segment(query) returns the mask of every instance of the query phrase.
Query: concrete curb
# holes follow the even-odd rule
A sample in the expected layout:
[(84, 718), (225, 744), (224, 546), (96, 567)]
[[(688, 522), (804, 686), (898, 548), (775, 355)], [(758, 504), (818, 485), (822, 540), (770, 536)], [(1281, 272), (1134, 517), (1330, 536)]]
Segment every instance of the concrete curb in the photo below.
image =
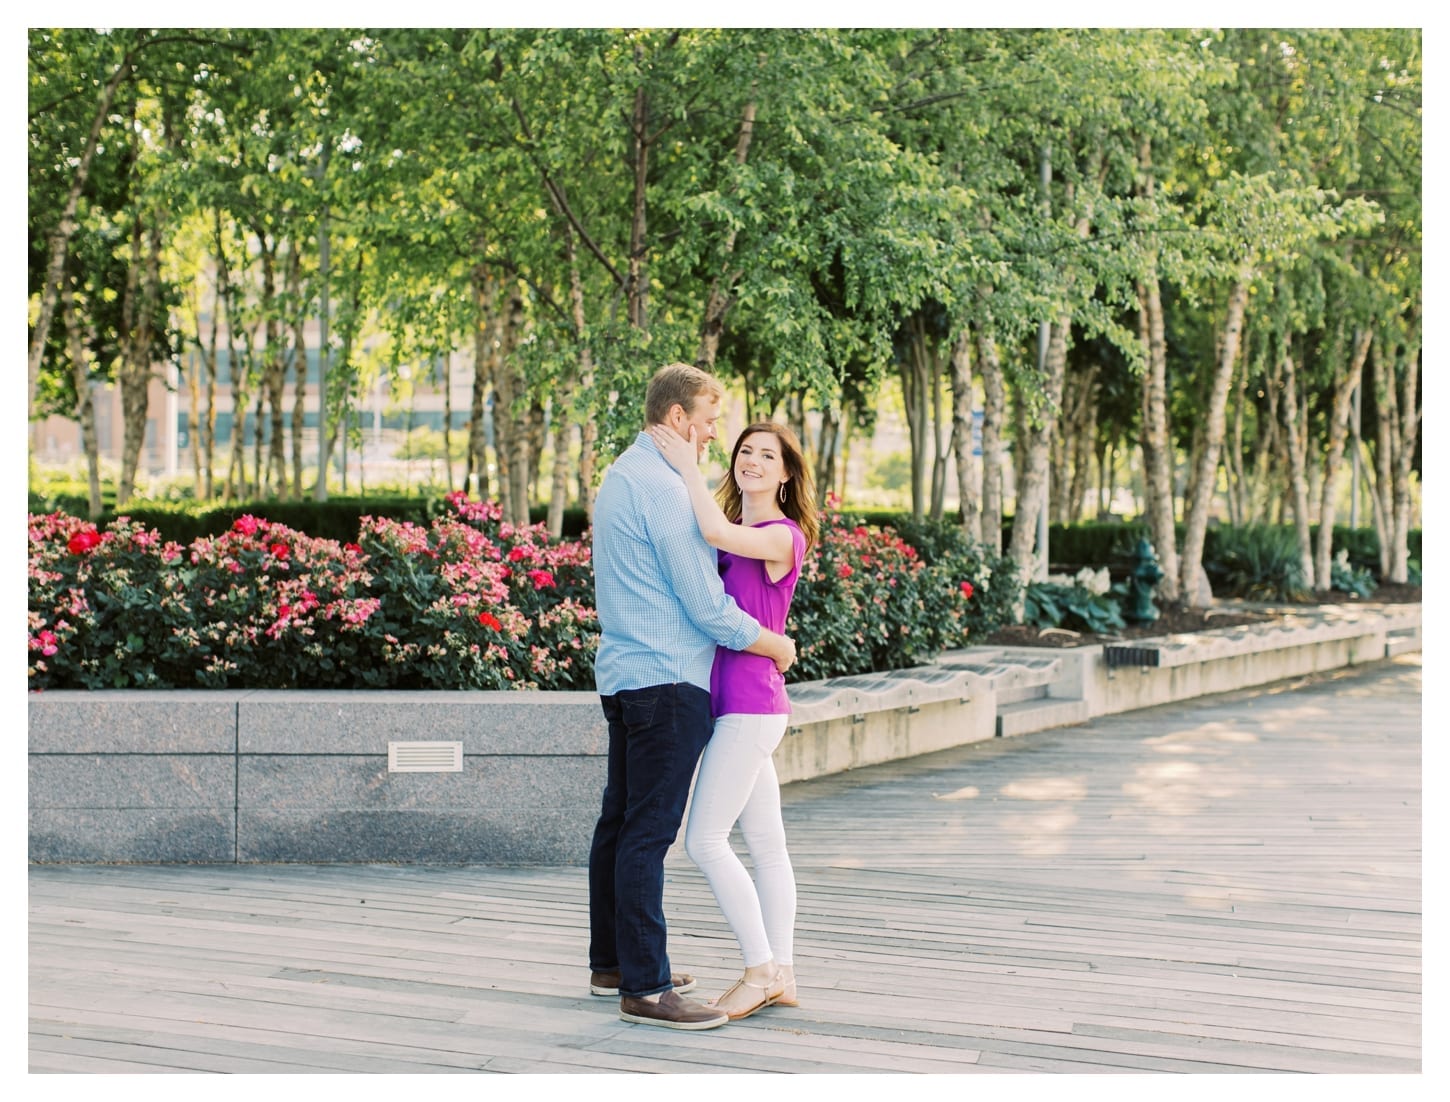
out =
[[(29, 858), (32, 862), (133, 863), (379, 862), (536, 865), (584, 863), (604, 777), (608, 731), (593, 693), (427, 692), (287, 692), (249, 691), (58, 691), (29, 694)], [(972, 743), (1389, 657), (1421, 647), (1421, 606), (1333, 606), (1297, 609), (1275, 623), (1133, 641), (1134, 654), (1154, 664), (1123, 668), (1104, 659), (1105, 644), (1063, 649), (975, 647), (949, 652), (930, 666), (792, 685), (793, 721), (774, 758), (782, 784)]]

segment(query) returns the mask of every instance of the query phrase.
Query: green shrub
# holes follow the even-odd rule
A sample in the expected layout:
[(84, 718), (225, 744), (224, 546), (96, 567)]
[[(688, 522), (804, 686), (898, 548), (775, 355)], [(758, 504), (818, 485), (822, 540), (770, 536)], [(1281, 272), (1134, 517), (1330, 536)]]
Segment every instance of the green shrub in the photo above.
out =
[(1331, 589), (1351, 593), (1361, 597), (1369, 597), (1377, 587), (1372, 573), (1368, 569), (1351, 563), (1347, 549), (1341, 549), (1331, 561)]
[[(439, 514), (419, 521), (372, 515), (349, 541), (311, 535), (280, 521), (247, 513), (232, 518), (226, 531), (173, 541), (134, 518), (99, 527), (59, 512), (30, 517), (29, 643), (31, 688), (113, 688), (118, 687), (494, 689), (505, 687), (591, 690), (598, 634), (589, 546), (584, 541), (551, 541), (542, 525), (518, 527), (502, 522), (499, 507), (455, 494), (443, 500)], [(789, 673), (793, 682), (919, 665), (1004, 621), (1018, 584), (1010, 562), (969, 547), (948, 527), (919, 526), (912, 532), (929, 550), (922, 554), (892, 530), (858, 524), (832, 511), (819, 544), (804, 565), (788, 628), (797, 638), (801, 658)]]
[(187, 549), (132, 521), (115, 521), (104, 531), (63, 513), (30, 518), (30, 683), (33, 688), (205, 687), (274, 688), (592, 689), (597, 629), (588, 546), (569, 542), (551, 543), (539, 529), (501, 524), (496, 507), (458, 497), (429, 526), (377, 517), (367, 520), (356, 543), (312, 537), (270, 520), (244, 515), (220, 536), (198, 538)]
[(1095, 593), (1082, 585), (1034, 581), (1027, 584), (1024, 595), (1024, 623), (1040, 628), (1057, 627), (1097, 634), (1105, 634), (1125, 628), (1118, 597), (1113, 592)]
[(995, 553), (983, 544), (970, 542), (957, 521), (923, 519), (918, 521), (908, 515), (894, 521), (892, 526), (902, 539), (913, 547), (928, 566), (944, 565), (950, 577), (971, 581), (973, 591), (964, 619), (968, 634), (974, 638), (985, 637), (1012, 620), (1022, 585), (1016, 562), (1008, 556)]
[(1258, 525), (1242, 527), (1219, 526), (1208, 530), (1205, 541), (1203, 565), (1216, 595), (1256, 601), (1304, 601), (1310, 598), (1310, 580), (1304, 579), (1295, 533), (1287, 526)]

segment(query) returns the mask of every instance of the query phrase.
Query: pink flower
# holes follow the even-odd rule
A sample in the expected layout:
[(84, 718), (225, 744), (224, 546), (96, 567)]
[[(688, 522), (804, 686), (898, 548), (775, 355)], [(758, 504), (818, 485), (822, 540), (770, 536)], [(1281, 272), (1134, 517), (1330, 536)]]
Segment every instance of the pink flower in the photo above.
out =
[(851, 566), (845, 563), (840, 563), (837, 568), (838, 577), (844, 579), (850, 577), (854, 572)]
[(489, 612), (486, 611), (479, 614), (478, 619), (480, 624), (495, 631), (499, 631), (503, 628), (501, 622)]
[(88, 527), (75, 534), (67, 543), (67, 547), (70, 552), (77, 555), (85, 554), (91, 551), (103, 541), (99, 533), (94, 527)]
[(256, 534), (260, 526), (259, 519), (249, 514), (237, 518), (233, 525), (233, 531), (248, 536), (252, 536)]
[(964, 598), (970, 599), (973, 596), (974, 590), (973, 584), (968, 581), (964, 581), (959, 585)]
[(555, 586), (555, 580), (553, 576), (549, 571), (541, 570), (530, 570), (528, 575), (536, 590), (541, 590), (545, 588), (551, 588)]
[(48, 657), (57, 653), (58, 647), (58, 638), (54, 633), (48, 630), (43, 630), (29, 640), (29, 650), (40, 650), (43, 655)]

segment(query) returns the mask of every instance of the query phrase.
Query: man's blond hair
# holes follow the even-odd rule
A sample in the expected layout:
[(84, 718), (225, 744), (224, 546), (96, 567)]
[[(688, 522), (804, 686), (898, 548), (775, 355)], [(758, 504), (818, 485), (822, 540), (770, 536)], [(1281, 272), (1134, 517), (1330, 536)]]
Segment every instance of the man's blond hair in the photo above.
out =
[(660, 368), (648, 383), (645, 402), (646, 425), (664, 424), (672, 405), (680, 404), (687, 415), (693, 413), (695, 401), (702, 396), (723, 399), (725, 392), (723, 385), (711, 374), (691, 364), (676, 362)]

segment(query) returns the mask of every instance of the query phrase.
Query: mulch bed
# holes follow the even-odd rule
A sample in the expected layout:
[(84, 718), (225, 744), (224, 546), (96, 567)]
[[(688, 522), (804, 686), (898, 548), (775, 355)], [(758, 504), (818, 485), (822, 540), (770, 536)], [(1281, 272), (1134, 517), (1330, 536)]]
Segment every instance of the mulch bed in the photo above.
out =
[[(980, 645), (1051, 647), (1061, 648), (1083, 646), (1129, 639), (1181, 634), (1269, 621), (1279, 619), (1280, 613), (1236, 608), (1194, 608), (1179, 604), (1158, 602), (1159, 616), (1154, 622), (1130, 623), (1123, 629), (1109, 635), (1050, 628), (1041, 629), (1028, 625), (1009, 625), (976, 642)], [(1368, 603), (1421, 603), (1421, 587), (1383, 583), (1366, 600), (1338, 590), (1315, 594), (1314, 600), (1305, 605)]]

